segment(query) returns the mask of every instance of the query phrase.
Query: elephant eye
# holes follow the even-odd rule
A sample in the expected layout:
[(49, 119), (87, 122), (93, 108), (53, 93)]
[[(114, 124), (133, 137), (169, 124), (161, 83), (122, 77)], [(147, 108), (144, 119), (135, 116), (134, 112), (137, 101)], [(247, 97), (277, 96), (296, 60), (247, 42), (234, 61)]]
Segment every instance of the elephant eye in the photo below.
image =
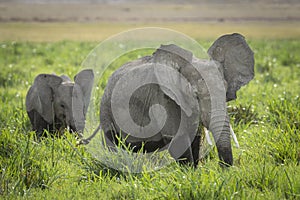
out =
[(63, 104), (59, 105), (63, 108), (65, 108), (65, 106)]

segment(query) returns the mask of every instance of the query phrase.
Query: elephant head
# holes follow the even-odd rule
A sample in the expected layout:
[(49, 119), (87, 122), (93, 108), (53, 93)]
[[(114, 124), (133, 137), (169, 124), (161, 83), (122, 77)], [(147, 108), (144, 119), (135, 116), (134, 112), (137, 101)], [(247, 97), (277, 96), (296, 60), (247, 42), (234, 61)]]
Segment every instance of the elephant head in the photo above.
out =
[[(214, 61), (223, 78), (225, 90), (225, 94), (221, 92), (215, 95), (210, 94), (211, 100), (211, 111), (208, 116), (206, 127), (213, 133), (220, 159), (227, 164), (231, 165), (233, 161), (232, 156), (230, 140), (230, 130), (229, 119), (226, 108), (222, 108), (222, 104), (226, 106), (226, 102), (237, 98), (236, 92), (240, 89), (240, 87), (247, 84), (254, 76), (254, 56), (253, 52), (248, 45), (243, 36), (237, 33), (235, 33), (228, 35), (224, 35), (217, 39), (208, 50), (208, 53), (212, 61)], [(208, 80), (210, 91), (216, 91), (216, 84)], [(204, 100), (202, 108), (208, 105)], [(205, 121), (205, 117), (203, 117), (203, 121)]]
[[(254, 62), (253, 53), (241, 35), (236, 33), (231, 35), (225, 35), (216, 40), (208, 50), (211, 60), (204, 60), (194, 57), (192, 53), (175, 45), (162, 45), (154, 54), (126, 64), (121, 67), (110, 77), (102, 98), (100, 110), (100, 123), (108, 142), (114, 141), (114, 134), (120, 134), (134, 147), (138, 148), (143, 146), (147, 152), (162, 148), (168, 143), (167, 149), (175, 159), (184, 158), (188, 161), (197, 162), (199, 154), (199, 136), (197, 129), (201, 123), (212, 132), (221, 162), (226, 165), (232, 165), (233, 161), (230, 138), (230, 126), (226, 102), (236, 98), (236, 91), (251, 80), (254, 75)], [(155, 134), (149, 134), (149, 130), (154, 130)], [(137, 83), (141, 84), (135, 87)]]
[(44, 129), (51, 131), (60, 130), (69, 127), (71, 131), (75, 131), (79, 133), (83, 131), (85, 124), (85, 118), (89, 104), (94, 75), (92, 70), (83, 70), (74, 77), (74, 84), (66, 75), (59, 76), (52, 74), (39, 74), (35, 79), (26, 96), (26, 109), (32, 125), (33, 130), (37, 132), (39, 136), (43, 133)]

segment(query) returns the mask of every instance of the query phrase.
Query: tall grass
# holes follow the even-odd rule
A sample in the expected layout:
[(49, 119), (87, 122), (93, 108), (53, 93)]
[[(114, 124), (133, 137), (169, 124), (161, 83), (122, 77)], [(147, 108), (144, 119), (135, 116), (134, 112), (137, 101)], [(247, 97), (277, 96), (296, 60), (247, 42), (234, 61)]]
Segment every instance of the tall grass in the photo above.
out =
[[(233, 167), (226, 169), (221, 169), (218, 164), (216, 149), (195, 169), (189, 166), (183, 166), (173, 163), (157, 171), (144, 171), (140, 173), (132, 173), (117, 171), (105, 165), (94, 157), (84, 146), (76, 146), (76, 139), (67, 132), (60, 138), (47, 137), (37, 143), (24, 107), (25, 95), (35, 76), (39, 73), (49, 73), (66, 74), (72, 77), (81, 69), (80, 64), (88, 53), (97, 44), (84, 42), (73, 42), (67, 41), (51, 43), (11, 42), (0, 42), (0, 92), (1, 96), (0, 113), (0, 198), (17, 199), (21, 198), (36, 199), (152, 199), (300, 199), (300, 103), (299, 99), (300, 89), (299, 85), (300, 69), (300, 42), (296, 40), (251, 40), (250, 44), (255, 53), (255, 63), (256, 78), (247, 86), (242, 88), (236, 101), (230, 102), (228, 107), (233, 127), (239, 140), (240, 148), (233, 148), (235, 162)], [(127, 60), (134, 59), (134, 57), (126, 57), (113, 64), (120, 65)], [(99, 94), (104, 89), (105, 83), (100, 83), (99, 88)], [(205, 47), (209, 47), (210, 41), (200, 41)], [(109, 73), (102, 79), (107, 80)]]

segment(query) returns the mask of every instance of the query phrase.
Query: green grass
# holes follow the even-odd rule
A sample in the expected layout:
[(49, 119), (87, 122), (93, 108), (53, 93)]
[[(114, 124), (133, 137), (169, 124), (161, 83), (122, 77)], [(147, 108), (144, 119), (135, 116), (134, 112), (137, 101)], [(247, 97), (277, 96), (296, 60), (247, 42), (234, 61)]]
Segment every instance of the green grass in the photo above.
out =
[[(229, 104), (229, 111), (233, 127), (239, 140), (240, 149), (233, 147), (234, 159), (234, 166), (228, 169), (221, 169), (218, 164), (216, 149), (196, 169), (174, 163), (158, 171), (133, 174), (116, 171), (106, 167), (91, 156), (84, 146), (76, 147), (76, 139), (67, 132), (64, 138), (46, 138), (39, 143), (35, 142), (33, 133), (25, 109), (25, 95), (35, 76), (39, 73), (49, 73), (66, 74), (72, 77), (81, 69), (80, 65), (84, 58), (97, 44), (90, 42), (74, 42), (68, 41), (48, 43), (22, 42), (0, 42), (0, 49), (0, 151), (0, 198), (9, 199), (109, 199), (300, 199), (300, 87), (300, 40), (264, 40), (250, 40), (250, 44), (255, 53), (255, 79), (247, 86), (240, 89), (237, 100)], [(116, 66), (136, 57), (128, 55), (115, 62)], [(201, 41), (207, 49), (212, 41)], [(105, 84), (101, 83), (99, 89), (100, 95)], [(107, 80), (109, 71), (102, 80)]]

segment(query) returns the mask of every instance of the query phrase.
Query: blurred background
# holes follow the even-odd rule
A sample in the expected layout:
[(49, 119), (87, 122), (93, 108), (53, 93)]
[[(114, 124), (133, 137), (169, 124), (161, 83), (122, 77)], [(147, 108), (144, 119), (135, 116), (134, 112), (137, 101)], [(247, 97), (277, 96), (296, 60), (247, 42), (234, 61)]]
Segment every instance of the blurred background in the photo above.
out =
[(266, 0), (262, 1), (256, 0), (202, 0), (198, 1), (194, 0), (188, 0), (184, 1), (176, 0), (171, 1), (165, 0), (55, 0), (0, 0), (0, 40), (18, 40), (41, 41), (73, 40), (96, 41), (102, 40), (114, 34), (132, 28), (150, 26), (156, 26), (174, 29), (195, 38), (206, 38), (210, 39), (215, 38), (225, 33), (235, 32), (239, 32), (250, 38), (296, 38), (300, 36), (300, 0)]

